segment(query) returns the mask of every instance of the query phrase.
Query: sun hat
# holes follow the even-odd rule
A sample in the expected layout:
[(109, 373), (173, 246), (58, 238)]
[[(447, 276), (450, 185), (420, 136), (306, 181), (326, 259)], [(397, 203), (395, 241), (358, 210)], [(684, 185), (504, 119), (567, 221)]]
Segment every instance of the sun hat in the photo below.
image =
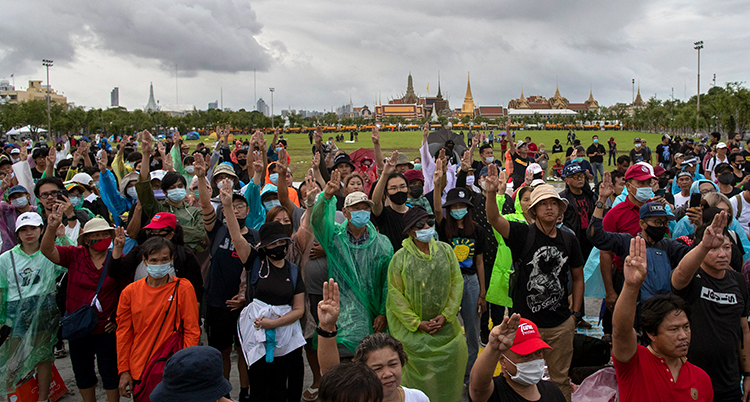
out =
[(83, 238), (86, 234), (88, 234), (105, 231), (110, 231), (111, 234), (114, 235), (114, 228), (110, 226), (108, 222), (104, 219), (100, 217), (94, 217), (85, 224), (79, 235), (77, 240), (77, 244), (84, 245)]
[(233, 167), (230, 165), (224, 163), (217, 165), (212, 174), (212, 179), (219, 175), (220, 174), (225, 174), (231, 176), (236, 179), (238, 179), (238, 177), (235, 172)]
[(194, 346), (180, 350), (167, 360), (163, 373), (162, 382), (157, 385), (149, 396), (152, 402), (206, 402), (219, 400), (232, 390), (232, 384), (223, 377), (223, 361), (221, 352), (211, 346)]
[(446, 198), (446, 202), (442, 205), (446, 208), (458, 203), (463, 203), (467, 205), (467, 207), (471, 208), (474, 206), (471, 198), (469, 190), (463, 187), (456, 187), (448, 191)]
[(407, 155), (404, 153), (399, 153), (398, 156), (397, 160), (396, 165), (399, 165), (408, 164), (410, 169), (413, 169), (413, 165), (411, 161), (409, 160)]
[(170, 228), (175, 229), (177, 222), (175, 214), (164, 212), (160, 212), (155, 214), (148, 225), (142, 228), (145, 229), (161, 229)]
[(25, 212), (18, 216), (15, 223), (15, 231), (18, 232), (22, 227), (27, 226), (31, 226), (38, 227), (44, 225), (43, 221), (41, 217), (38, 213), (34, 212)]
[(346, 196), (344, 204), (344, 209), (349, 207), (363, 202), (368, 204), (372, 208), (374, 204), (372, 201), (370, 201), (365, 193), (358, 191), (350, 193)]
[(269, 245), (277, 241), (282, 240), (290, 240), (292, 239), (288, 236), (286, 228), (282, 224), (278, 222), (273, 221), (263, 224), (260, 229), (259, 233), (261, 240), (257, 248), (264, 248)]
[(716, 146), (717, 149), (723, 148), (727, 148), (727, 147), (726, 143), (722, 142), (719, 142)]
[(65, 187), (66, 190), (70, 192), (74, 189), (77, 189), (83, 193), (86, 191), (84, 186), (78, 183), (70, 181), (64, 183)]
[(543, 341), (536, 325), (531, 321), (525, 318), (521, 318), (510, 350), (520, 355), (528, 355), (542, 349), (552, 349), (547, 343)]
[(533, 210), (534, 207), (543, 200), (552, 198), (563, 204), (562, 209), (567, 208), (568, 203), (567, 199), (561, 197), (552, 185), (546, 184), (535, 187), (531, 194), (531, 198), (529, 208), (529, 210)]
[(625, 180), (633, 179), (641, 181), (656, 178), (653, 167), (649, 164), (644, 162), (639, 162), (629, 167), (625, 174), (624, 179)]
[(406, 233), (413, 226), (419, 221), (425, 218), (434, 217), (434, 215), (430, 215), (424, 208), (420, 206), (410, 208), (404, 215), (402, 219), (403, 219), (403, 233)]

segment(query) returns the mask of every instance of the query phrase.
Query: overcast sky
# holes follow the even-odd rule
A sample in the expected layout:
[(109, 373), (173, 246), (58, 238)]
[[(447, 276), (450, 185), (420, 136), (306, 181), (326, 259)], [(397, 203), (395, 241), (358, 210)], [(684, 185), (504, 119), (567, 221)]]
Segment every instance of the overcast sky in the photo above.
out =
[(717, 85), (750, 79), (750, 32), (747, 28), (750, 12), (747, 1), (558, 1), (554, 0), (461, 2), (383, 0), (372, 2), (273, 0), (248, 1), (156, 0), (100, 1), (0, 0), (3, 17), (0, 27), (0, 79), (15, 74), (15, 86), (26, 88), (29, 79), (45, 79), (41, 58), (55, 60), (49, 76), (53, 88), (64, 93), (70, 102), (89, 107), (108, 107), (112, 88), (120, 87), (120, 104), (131, 110), (146, 106), (150, 81), (162, 105), (189, 104), (205, 110), (208, 102), (219, 100), (222, 86), (224, 108), (254, 110), (253, 70), (257, 70), (257, 96), (270, 101), (269, 87), (275, 87), (274, 111), (288, 108), (324, 111), (349, 102), (372, 107), (379, 93), (383, 103), (404, 93), (410, 70), (418, 95), (436, 95), (439, 70), (443, 93), (453, 109), (462, 106), (469, 71), (476, 105), (503, 105), (520, 96), (522, 86), (526, 95), (552, 96), (558, 79), (561, 93), (572, 102), (584, 102), (591, 88), (600, 105), (631, 101), (631, 79), (635, 78), (645, 99), (656, 94), (660, 98), (691, 96), (696, 92), (697, 55), (692, 42), (703, 39), (705, 46), (701, 53), (701, 90), (709, 89), (715, 72)]

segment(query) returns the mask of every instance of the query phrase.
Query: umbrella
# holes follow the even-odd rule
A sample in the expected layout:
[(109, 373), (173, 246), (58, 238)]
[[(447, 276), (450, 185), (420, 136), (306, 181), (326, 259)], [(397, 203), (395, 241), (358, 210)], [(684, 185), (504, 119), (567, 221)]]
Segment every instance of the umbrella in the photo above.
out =
[(372, 149), (360, 148), (349, 154), (352, 163), (355, 167), (354, 171), (365, 177), (364, 186), (366, 195), (368, 194), (373, 183), (377, 180), (376, 167), (376, 163), (374, 159), (374, 152)]
[(453, 150), (454, 152), (456, 161), (460, 160), (460, 155), (468, 149), (462, 136), (442, 127), (441, 129), (431, 132), (428, 136), (428, 144), (430, 155), (434, 156), (442, 148), (443, 148), (448, 140), (452, 140), (454, 144)]

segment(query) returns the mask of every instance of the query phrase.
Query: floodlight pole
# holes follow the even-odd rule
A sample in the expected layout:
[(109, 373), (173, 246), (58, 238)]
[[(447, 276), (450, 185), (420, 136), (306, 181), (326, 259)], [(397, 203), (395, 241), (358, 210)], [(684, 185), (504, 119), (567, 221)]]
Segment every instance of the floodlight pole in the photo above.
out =
[(48, 126), (48, 136), (52, 136), (51, 125), (51, 119), (50, 96), (49, 72), (49, 67), (53, 66), (53, 60), (43, 59), (43, 64), (46, 68), (47, 82), (46, 95)]
[(271, 93), (271, 103), (272, 101), (271, 108), (271, 113), (272, 125), (272, 129), (275, 129), (274, 120), (274, 112), (273, 103), (274, 105), (273, 97), (275, 96), (273, 96), (275, 89), (276, 88), (271, 87), (269, 89)]
[(694, 43), (694, 49), (698, 51), (698, 60), (697, 83), (697, 103), (696, 124), (696, 131), (700, 130), (699, 129), (699, 123), (700, 101), (700, 52), (703, 47), (703, 41), (699, 41)]

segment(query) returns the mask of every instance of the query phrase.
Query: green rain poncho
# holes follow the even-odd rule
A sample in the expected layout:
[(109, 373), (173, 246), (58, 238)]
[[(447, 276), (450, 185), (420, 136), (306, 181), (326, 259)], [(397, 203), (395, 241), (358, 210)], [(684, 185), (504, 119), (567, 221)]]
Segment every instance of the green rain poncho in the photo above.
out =
[[(409, 237), (402, 242), (403, 248), (396, 252), (389, 267), (388, 280), (387, 317), (391, 334), (402, 342), (408, 359), (403, 369), (402, 385), (421, 390), (426, 393), (432, 402), (455, 402), (461, 399), (465, 370), (468, 358), (467, 345), (457, 315), (461, 302), (464, 284), (458, 261), (450, 245), (433, 240), (429, 242), (430, 254), (426, 255), (419, 250)], [(430, 320), (441, 314), (446, 317), (446, 323), (439, 331), (431, 335), (418, 329), (420, 322)]]
[(393, 255), (393, 248), (387, 237), (378, 233), (372, 223), (368, 221), (367, 228), (370, 237), (361, 245), (353, 245), (347, 232), (347, 220), (341, 224), (335, 224), (336, 200), (320, 196), (314, 206), (311, 221), (314, 234), (327, 255), (329, 267), (329, 274), (339, 285), (341, 309), (337, 323), (338, 329), (337, 341), (353, 353), (361, 339), (373, 333), (373, 319), (386, 313), (387, 277), (389, 264)]
[[(504, 239), (497, 231), (493, 229), (494, 235), (498, 243), (498, 247), (495, 262), (492, 268), (492, 272), (490, 281), (487, 292), (486, 300), (493, 304), (509, 307), (513, 307), (513, 302), (509, 295), (509, 282), (512, 271), (512, 255), (510, 250), (505, 243)], [(522, 211), (520, 203), (520, 197), (517, 196), (514, 204), (516, 213), (502, 215), (506, 220), (516, 222), (527, 223)], [(498, 205), (498, 209), (502, 211), (502, 206), (505, 200), (504, 195), (498, 194), (496, 200)]]
[[(57, 290), (56, 280), (66, 269), (54, 264), (38, 251), (30, 256), (21, 250), (21, 245), (17, 245), (0, 256), (0, 322), (12, 328), (10, 336), (0, 347), (0, 383), (4, 394), (15, 391), (15, 384), (28, 375), (39, 362), (54, 361), (53, 347), (56, 342), (60, 316), (55, 299)], [(15, 263), (15, 272), (11, 258), (11, 252)]]

